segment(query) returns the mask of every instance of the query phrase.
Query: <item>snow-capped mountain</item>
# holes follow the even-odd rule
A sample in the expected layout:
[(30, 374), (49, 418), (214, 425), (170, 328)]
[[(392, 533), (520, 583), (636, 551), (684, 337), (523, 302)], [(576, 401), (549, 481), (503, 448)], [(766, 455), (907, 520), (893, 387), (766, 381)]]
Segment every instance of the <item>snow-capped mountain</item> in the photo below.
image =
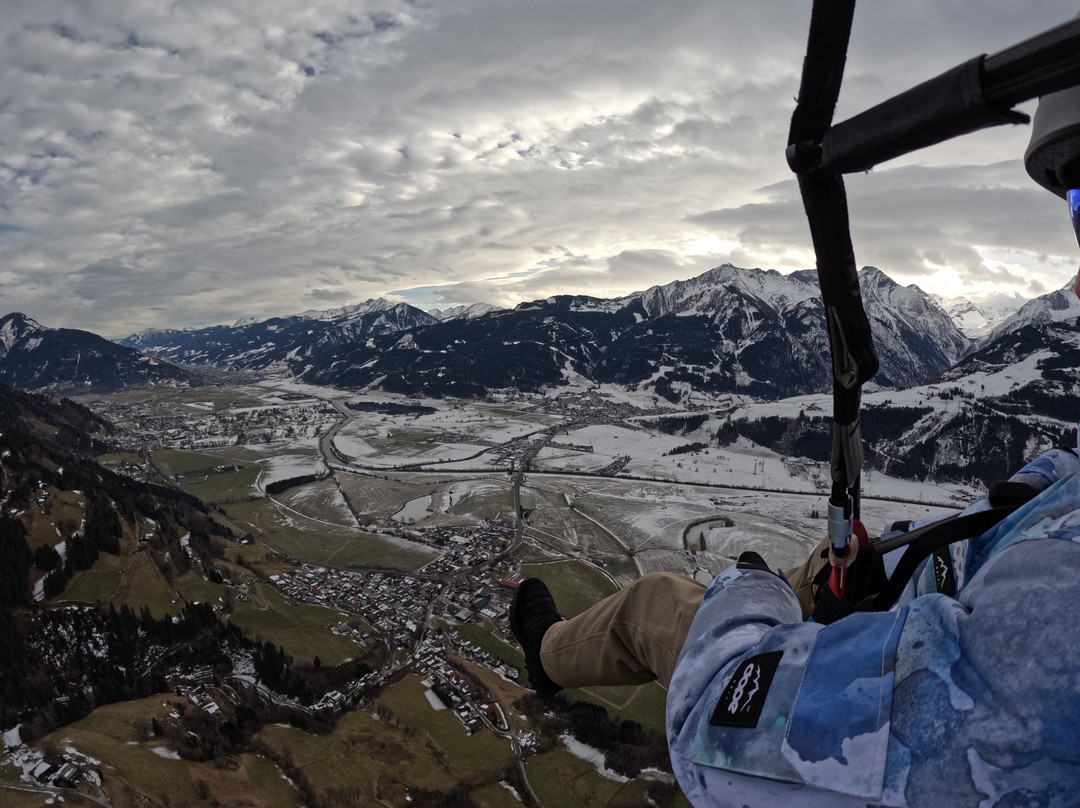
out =
[[(859, 274), (864, 306), (868, 316), (881, 367), (873, 382), (882, 387), (903, 388), (918, 384), (941, 372), (961, 358), (974, 344), (959, 330), (953, 320), (934, 298), (914, 285), (900, 286), (876, 267), (865, 267)], [(931, 367), (939, 368), (936, 373), (926, 374)]]
[[(381, 299), (346, 307), (233, 325), (189, 330), (147, 330), (120, 342), (178, 364), (284, 373), (311, 383), (432, 395), (476, 396), (493, 389), (544, 390), (574, 381), (617, 384), (652, 390), (659, 397), (679, 402), (691, 391), (734, 392), (770, 399), (830, 389), (831, 377), (826, 327), (815, 272), (809, 269), (784, 275), (774, 270), (742, 269), (727, 264), (695, 277), (614, 299), (566, 295), (521, 304), (510, 310), (481, 305), (432, 313)], [(881, 366), (871, 385), (895, 390), (934, 380), (976, 347), (941, 304), (916, 286), (900, 286), (875, 267), (860, 270), (862, 294)], [(1031, 302), (998, 330), (1080, 314), (1080, 305), (1062, 291)], [(11, 335), (0, 332), (0, 351), (11, 351)]]
[[(827, 389), (830, 383), (827, 333), (814, 271), (782, 275), (774, 270), (746, 270), (727, 265), (695, 277), (612, 300), (566, 295), (521, 304), (514, 309), (495, 311), (468, 321), (458, 320), (340, 347), (331, 354), (313, 352), (289, 366), (304, 381), (435, 395), (478, 395), (495, 388), (534, 390), (560, 385), (573, 378), (651, 388), (661, 397), (679, 401), (689, 390), (728, 391), (771, 398)], [(875, 268), (860, 273), (881, 367), (875, 383), (885, 388), (925, 382), (948, 368), (971, 345), (936, 302), (915, 287), (901, 288)]]
[(1062, 288), (1036, 298), (1026, 303), (992, 330), (985, 344), (989, 344), (1004, 335), (1019, 330), (1025, 326), (1067, 321), (1075, 321), (1080, 315), (1080, 302), (1073, 291), (1073, 282), (1071, 278)]
[(632, 294), (617, 301), (622, 305), (637, 298), (649, 316), (658, 317), (670, 314), (685, 314), (700, 313), (713, 316), (720, 315), (726, 298), (734, 294), (744, 299), (756, 301), (755, 305), (778, 310), (790, 310), (808, 301), (815, 301), (820, 296), (815, 271), (807, 270), (784, 275), (775, 270), (747, 270), (726, 264), (686, 281), (678, 281), (662, 286), (655, 286), (645, 291)]
[(16, 388), (68, 395), (73, 393), (108, 392), (147, 384), (172, 386), (188, 384), (191, 376), (188, 372), (129, 348), (118, 345), (92, 333), (77, 330), (48, 328), (20, 313), (12, 313), (0, 319), (0, 383)]
[(498, 307), (485, 303), (475, 303), (470, 305), (461, 305), (452, 307), (445, 309), (432, 309), (427, 311), (428, 314), (441, 322), (457, 319), (470, 319), (482, 316), (491, 312), (499, 310)]
[(301, 314), (259, 321), (243, 318), (232, 326), (214, 326), (200, 329), (144, 331), (119, 340), (119, 344), (139, 349), (172, 362), (190, 365), (208, 365), (232, 369), (255, 370), (279, 369), (287, 371), (288, 362), (378, 336), (436, 324), (438, 320), (417, 308), (401, 303), (396, 304), (381, 298), (350, 306), (322, 311), (309, 310)]
[(966, 297), (956, 297), (947, 299), (937, 298), (940, 305), (948, 313), (962, 333), (970, 339), (977, 341), (984, 340), (990, 333), (1018, 310), (1027, 300), (1019, 297), (1008, 298), (991, 303), (976, 302)]

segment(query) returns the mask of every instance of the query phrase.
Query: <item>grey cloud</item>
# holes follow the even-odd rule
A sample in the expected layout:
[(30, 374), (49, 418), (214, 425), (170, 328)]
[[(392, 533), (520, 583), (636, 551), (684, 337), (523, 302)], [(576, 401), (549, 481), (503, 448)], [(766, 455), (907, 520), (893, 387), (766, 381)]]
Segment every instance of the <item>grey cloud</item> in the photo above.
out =
[(340, 290), (332, 289), (315, 288), (311, 290), (304, 296), (304, 300), (313, 303), (332, 303), (336, 306), (342, 306), (354, 299), (351, 295), (343, 294)]
[[(1075, 250), (1060, 202), (1029, 182), (1017, 160), (985, 166), (902, 167), (878, 171), (847, 181), (853, 242), (858, 263), (875, 265), (901, 278), (927, 278), (946, 265), (961, 281), (999, 284), (1006, 288), (1025, 288), (1029, 280), (1017, 272), (987, 263), (987, 252), (1011, 253), (1033, 263), (1047, 264), (1045, 272), (1055, 271), (1047, 256), (1071, 255)], [(788, 181), (764, 189), (771, 201), (691, 215), (688, 219), (737, 240), (743, 252), (806, 245), (808, 234), (793, 182)]]
[[(290, 312), (305, 295), (363, 299), (398, 289), (438, 288), (458, 302), (510, 303), (555, 293), (617, 294), (694, 273), (722, 262), (790, 269), (807, 264), (809, 236), (782, 152), (805, 45), (809, 8), (775, 0), (721, 3), (557, 0), (530, 6), (487, 0), (411, 3), (400, 0), (288, 0), (260, 6), (211, 0), (169, 6), (112, 0), (92, 4), (45, 0), (9, 8), (0, 38), (0, 78), (8, 89), (0, 106), (0, 263), (7, 277), (34, 278), (34, 285), (4, 285), (8, 305), (42, 305), (41, 320), (108, 326), (195, 325)], [(1074, 251), (1051, 204), (1026, 189), (1027, 178), (994, 165), (1021, 151), (1027, 134), (993, 131), (852, 181), (857, 255), (926, 282), (942, 263), (989, 283), (1044, 282)], [(996, 50), (1076, 13), (1061, 0), (1029, 7), (1001, 2), (917, 3), (859, 6), (839, 118), (979, 52)], [(1019, 273), (1016, 262), (1034, 265), (1036, 274)]]

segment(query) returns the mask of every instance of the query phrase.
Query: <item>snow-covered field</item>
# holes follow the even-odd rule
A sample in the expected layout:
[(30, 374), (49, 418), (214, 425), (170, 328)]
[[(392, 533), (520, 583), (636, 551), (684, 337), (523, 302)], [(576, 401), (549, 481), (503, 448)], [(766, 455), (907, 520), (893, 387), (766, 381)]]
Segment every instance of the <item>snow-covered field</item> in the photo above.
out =
[[(652, 396), (612, 387), (559, 390), (543, 399), (474, 402), (408, 399), (387, 394), (363, 395), (293, 384), (267, 384), (246, 390), (248, 411), (253, 397), (268, 406), (302, 403), (308, 408), (334, 408), (340, 416), (336, 426), (324, 426), (322, 435), (247, 447), (260, 464), (259, 489), (275, 481), (333, 470), (337, 478), (294, 488), (276, 496), (291, 530), (328, 523), (347, 530), (378, 521), (426, 527), (500, 518), (512, 512), (511, 473), (529, 461), (521, 505), (531, 513), (526, 535), (544, 557), (570, 556), (604, 568), (620, 583), (652, 570), (671, 570), (706, 578), (728, 565), (742, 550), (757, 549), (774, 567), (789, 568), (801, 563), (823, 534), (829, 471), (826, 464), (784, 457), (742, 438), (721, 448), (711, 438), (726, 419), (828, 415), (832, 403), (827, 396), (807, 396), (776, 402), (750, 402), (734, 395), (701, 397), (708, 409), (682, 411), (705, 421), (687, 434), (664, 434), (657, 420), (678, 413)], [(873, 533), (887, 522), (958, 508), (979, 494), (965, 487), (895, 479), (873, 471), (863, 474), (863, 517)], [(883, 403), (944, 409), (957, 404), (941, 398), (937, 386), (868, 394), (866, 406)], [(971, 384), (1008, 390), (1009, 374), (991, 373)], [(394, 404), (380, 413), (348, 409), (345, 403), (359, 401)], [(335, 457), (323, 457), (331, 442)]]
[(313, 438), (294, 442), (280, 451), (283, 452), (269, 457), (263, 462), (263, 470), (260, 475), (259, 482), (261, 487), (277, 481), (303, 476), (324, 473), (328, 470), (326, 464), (318, 453), (317, 440)]

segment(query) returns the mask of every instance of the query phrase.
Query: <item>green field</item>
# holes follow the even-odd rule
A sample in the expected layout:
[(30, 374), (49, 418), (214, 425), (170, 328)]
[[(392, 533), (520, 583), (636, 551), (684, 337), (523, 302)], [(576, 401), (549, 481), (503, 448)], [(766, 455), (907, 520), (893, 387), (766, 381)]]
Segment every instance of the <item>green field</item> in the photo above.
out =
[(48, 497), (45, 503), (33, 505), (23, 513), (22, 520), (29, 530), (27, 542), (32, 550), (41, 545), (55, 546), (62, 541), (58, 528), (65, 538), (77, 529), (85, 517), (83, 494), (72, 491), (63, 491), (50, 488)]
[(216, 584), (206, 579), (196, 570), (192, 570), (176, 582), (177, 590), (186, 602), (201, 603), (216, 605), (223, 603), (228, 587), (221, 584)]
[[(5, 808), (42, 808), (46, 806), (55, 806), (59, 801), (55, 795), (48, 793), (26, 791), (0, 784), (0, 804)], [(81, 797), (71, 796), (71, 792), (66, 792), (63, 797), (63, 805), (75, 808), (90, 808), (99, 804)]]
[(503, 662), (518, 668), (523, 673), (524, 671), (524, 655), (518, 648), (507, 644), (481, 625), (469, 623), (460, 625), (455, 627), (460, 636)]
[(76, 573), (64, 591), (55, 600), (60, 602), (125, 604), (138, 614), (145, 605), (154, 617), (160, 618), (168, 614), (178, 614), (184, 605), (161, 574), (147, 552), (116, 556), (103, 552), (92, 568)]
[(296, 662), (310, 664), (317, 655), (325, 666), (335, 666), (348, 659), (359, 656), (359, 646), (350, 639), (333, 634), (330, 629), (337, 624), (353, 619), (327, 608), (311, 605), (290, 605), (278, 591), (265, 584), (258, 584), (256, 590), (257, 603), (236, 601), (230, 621), (250, 636), (282, 647)]
[(128, 464), (138, 465), (143, 463), (144, 459), (141, 455), (131, 452), (124, 452), (122, 453), (113, 453), (101, 455), (96, 458), (98, 464), (111, 470), (121, 465)]
[(628, 686), (592, 687), (574, 691), (563, 691), (567, 698), (595, 703), (605, 707), (613, 719), (635, 722), (662, 735), (666, 732), (665, 716), (667, 691), (660, 685), (654, 682), (634, 687)]
[(529, 517), (527, 530), (531, 536), (546, 544), (561, 548), (569, 546), (591, 555), (604, 558), (625, 556), (627, 548), (618, 538), (599, 524), (586, 516), (581, 507), (580, 498), (575, 498), (575, 508), (571, 508), (567, 503), (565, 495), (560, 491), (530, 488), (537, 498), (536, 509)]
[(331, 478), (292, 488), (273, 496), (283, 505), (314, 519), (349, 528), (356, 527), (356, 520), (346, 506), (335, 482)]
[(459, 720), (449, 710), (434, 712), (424, 695), (425, 689), (418, 677), (410, 675), (381, 695), (379, 701), (389, 707), (402, 725), (414, 727), (427, 734), (442, 753), (443, 766), (459, 774), (461, 782), (471, 782), (497, 777), (511, 765), (514, 759), (509, 741), (498, 738), (485, 730), (470, 736)]
[(206, 801), (199, 802), (197, 784), (200, 780), (207, 785), (212, 800), (219, 804), (255, 804), (269, 808), (296, 808), (300, 803), (299, 794), (283, 779), (279, 770), (264, 758), (248, 754), (237, 756), (235, 768), (165, 758), (151, 750), (157, 743), (141, 742), (138, 725), (146, 726), (152, 718), (165, 716), (174, 709), (175, 695), (166, 694), (100, 707), (85, 718), (46, 737), (42, 742), (62, 748), (72, 747), (93, 759), (108, 762), (102, 769), (104, 789), (114, 805), (143, 805), (164, 806), (184, 804), (212, 804)]
[(154, 452), (152, 456), (155, 463), (174, 476), (185, 474), (194, 471), (216, 467), (227, 462), (223, 457), (217, 454), (205, 452), (165, 449)]
[(524, 564), (520, 571), (527, 577), (537, 577), (543, 579), (551, 591), (560, 611), (567, 616), (577, 615), (601, 599), (615, 592), (617, 588), (606, 575), (592, 566), (576, 561), (560, 561), (544, 564)]
[(460, 784), (474, 784), (478, 787), (495, 782), (514, 762), (510, 743), (484, 731), (470, 736), (456, 716), (448, 710), (434, 712), (424, 695), (425, 689), (417, 676), (407, 676), (381, 693), (377, 706), (383, 717), (375, 716), (375, 710), (347, 713), (340, 718), (333, 732), (320, 737), (282, 726), (265, 726), (258, 736), (272, 748), (289, 755), (319, 789), (352, 790), (348, 804), (364, 804), (375, 799), (389, 805), (406, 805), (406, 789), (419, 788), (435, 791), (451, 791)]
[[(256, 483), (262, 468), (251, 458), (258, 459), (258, 455), (246, 450), (240, 453), (246, 456), (243, 460), (237, 456), (236, 447), (223, 447), (222, 451), (207, 452), (195, 451), (161, 450), (153, 454), (154, 462), (174, 478), (181, 477), (181, 488), (206, 502), (218, 502), (246, 497), (259, 493)], [(240, 465), (239, 471), (213, 471), (217, 466)]]
[(343, 567), (376, 567), (414, 571), (438, 557), (438, 552), (423, 545), (400, 539), (362, 532), (304, 517), (294, 511), (283, 509), (270, 499), (236, 503), (226, 506), (227, 513), (242, 528), (262, 537), (266, 543), (292, 558), (315, 564)]
[(601, 808), (624, 805), (645, 805), (642, 783), (635, 781), (625, 784), (602, 776), (593, 763), (576, 757), (560, 746), (547, 753), (530, 758), (527, 764), (527, 771), (530, 783), (542, 802), (550, 808)]
[(494, 784), (477, 789), (470, 794), (471, 799), (480, 808), (520, 808), (522, 804), (507, 788), (500, 784)]

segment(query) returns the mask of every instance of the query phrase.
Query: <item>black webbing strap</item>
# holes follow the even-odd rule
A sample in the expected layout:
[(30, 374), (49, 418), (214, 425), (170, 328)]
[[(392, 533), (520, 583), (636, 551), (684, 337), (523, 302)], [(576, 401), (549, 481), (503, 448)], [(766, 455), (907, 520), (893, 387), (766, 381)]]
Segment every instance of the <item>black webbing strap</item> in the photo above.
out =
[(886, 611), (895, 604), (921, 563), (935, 551), (955, 542), (980, 536), (1016, 510), (1016, 505), (989, 509), (964, 516), (952, 516), (887, 540), (878, 540), (871, 543), (872, 548), (881, 555), (903, 546), (907, 548), (885, 587), (874, 595), (867, 598), (856, 606), (856, 611)]
[(876, 373), (878, 362), (867, 317), (863, 308), (850, 232), (845, 186), (842, 177), (836, 172), (820, 170), (821, 143), (831, 125), (842, 81), (855, 4), (855, 0), (814, 0), (798, 101), (789, 132), (787, 160), (796, 173), (816, 255), (818, 278), (826, 313), (833, 372), (833, 440), (831, 458), (832, 491), (829, 502), (838, 507), (846, 507), (848, 517), (858, 517), (858, 482), (863, 462), (863, 449), (859, 422), (860, 386)]

